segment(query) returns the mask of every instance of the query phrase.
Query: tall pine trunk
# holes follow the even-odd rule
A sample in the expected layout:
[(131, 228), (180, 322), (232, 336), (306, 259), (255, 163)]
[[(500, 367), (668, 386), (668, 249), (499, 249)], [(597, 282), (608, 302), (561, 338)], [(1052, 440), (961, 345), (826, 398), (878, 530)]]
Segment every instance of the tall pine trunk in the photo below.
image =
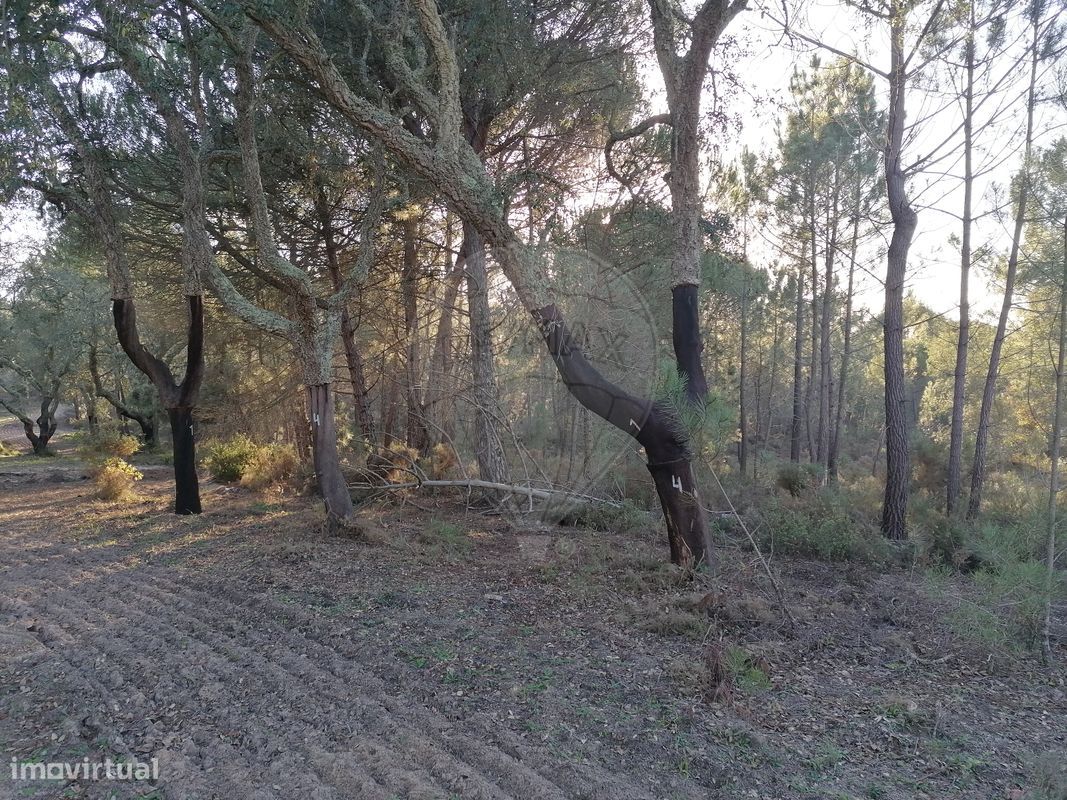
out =
[(466, 269), (473, 384), (470, 391), (474, 405), (475, 447), (480, 476), (483, 480), (499, 483), (510, 483), (510, 472), (499, 435), (495, 416), (498, 403), (494, 361), (485, 249), (481, 236), (472, 224), (465, 221), (463, 250), (466, 254)]
[(429, 441), (421, 392), (420, 342), (418, 308), (419, 271), (417, 242), (418, 224), (417, 219), (411, 218), (403, 222), (404, 249), (402, 278), (405, 332), (407, 341), (405, 364), (406, 436), (407, 445), (422, 453), (428, 449)]
[(976, 519), (980, 513), (985, 478), (989, 432), (997, 382), (999, 375), (1000, 359), (1014, 297), (1014, 290), (1029, 191), (1029, 177), (1036, 96), (1037, 70), (1039, 59), (1039, 24), (1036, 18), (1032, 21), (1033, 33), (1027, 104), (1026, 130), (1024, 144), (1023, 165), (1020, 175), (1019, 189), (1011, 248), (1006, 271), (1004, 295), (996, 332), (994, 336), (984, 388), (976, 435), (967, 518)]
[(827, 462), (828, 480), (835, 481), (837, 477), (847, 378), (850, 364), (853, 308), (854, 280), (859, 231), (859, 212), (857, 207), (853, 219), (852, 238), (851, 242), (843, 324), (843, 333), (842, 352), (838, 377), (837, 400)]
[(799, 463), (801, 450), (801, 435), (804, 413), (802, 381), (803, 381), (803, 347), (804, 335), (803, 331), (804, 319), (804, 266), (798, 269), (796, 288), (795, 327), (793, 371), (793, 393), (790, 435), (790, 460), (795, 463)]
[(971, 264), (972, 202), (974, 176), (972, 160), (973, 140), (973, 106), (975, 59), (975, 4), (970, 2), (968, 35), (965, 43), (966, 53), (963, 132), (964, 136), (964, 189), (961, 242), (959, 325), (954, 377), (950, 440), (947, 470), (946, 511), (950, 516), (957, 512), (961, 492), (962, 472), (962, 452), (965, 396), (970, 332), (969, 280)]
[[(362, 437), (369, 442), (374, 442), (376, 437), (373, 414), (370, 408), (364, 363), (355, 340), (356, 328), (346, 303), (341, 311), (340, 326), (340, 335), (352, 392), (354, 422)], [(339, 257), (339, 248), (327, 196), (324, 188), (320, 186), (315, 197), (315, 207), (325, 251), (328, 271), (334, 291), (339, 291), (344, 283)]]
[(907, 516), (910, 474), (909, 432), (903, 341), (904, 336), (903, 299), (908, 253), (917, 223), (917, 215), (910, 205), (906, 190), (906, 178), (901, 161), (904, 135), (905, 99), (907, 74), (904, 53), (905, 16), (894, 2), (891, 24), (891, 43), (890, 97), (885, 150), (886, 185), (893, 230), (888, 250), (883, 324), (884, 336), (885, 408), (886, 429), (885, 440), (887, 469), (882, 518), (882, 532), (889, 539), (902, 540), (907, 538)]
[(1067, 216), (1063, 224), (1063, 269), (1061, 274), (1060, 299), (1058, 317), (1058, 347), (1055, 378), (1055, 393), (1052, 430), (1050, 440), (1050, 471), (1048, 505), (1048, 524), (1046, 548), (1046, 579), (1042, 645), (1045, 662), (1050, 664), (1052, 655), (1051, 640), (1052, 604), (1056, 574), (1057, 511), (1059, 488), (1059, 463), (1061, 438), (1065, 359), (1067, 355)]
[(739, 468), (742, 475), (747, 474), (749, 451), (750, 445), (748, 427), (747, 387), (747, 372), (746, 365), (748, 358), (747, 350), (748, 346), (749, 290), (749, 277), (746, 271), (742, 291), (739, 367), (739, 430), (740, 434), (739, 453)]

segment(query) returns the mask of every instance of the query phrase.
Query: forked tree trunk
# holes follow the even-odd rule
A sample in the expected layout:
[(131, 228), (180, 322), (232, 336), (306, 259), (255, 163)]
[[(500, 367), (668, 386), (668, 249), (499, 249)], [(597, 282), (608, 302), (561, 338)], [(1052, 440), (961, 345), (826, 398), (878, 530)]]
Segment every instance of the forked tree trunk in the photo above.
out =
[(311, 428), (313, 461), (318, 485), (326, 508), (328, 526), (334, 530), (353, 514), (352, 500), (343, 476), (338, 451), (332, 387), (330, 383), (320, 383), (307, 386), (308, 405)]
[(186, 372), (180, 384), (176, 382), (168, 366), (144, 347), (140, 341), (133, 299), (117, 298), (113, 300), (114, 323), (121, 346), (134, 364), (150, 379), (157, 391), (162, 405), (167, 409), (173, 437), (175, 492), (174, 512), (181, 515), (201, 513), (201, 507), (195, 457), (195, 442), (192, 416), (203, 375), (203, 298), (198, 295), (188, 295), (189, 317), (186, 345)]
[[(374, 420), (370, 407), (363, 360), (356, 343), (356, 326), (351, 317), (347, 302), (341, 310), (340, 333), (352, 392), (355, 423), (363, 438), (370, 443), (376, 439)], [(335, 229), (327, 195), (324, 187), (320, 186), (315, 196), (315, 207), (322, 236), (328, 269), (334, 291), (339, 291), (344, 284)]]
[(55, 411), (58, 406), (58, 397), (54, 395), (48, 395), (42, 398), (40, 406), (40, 414), (35, 421), (23, 413), (16, 406), (0, 401), (1, 405), (17, 417), (22, 425), (26, 436), (31, 445), (32, 451), (35, 456), (43, 456), (48, 454), (48, 443), (58, 427), (55, 421)]

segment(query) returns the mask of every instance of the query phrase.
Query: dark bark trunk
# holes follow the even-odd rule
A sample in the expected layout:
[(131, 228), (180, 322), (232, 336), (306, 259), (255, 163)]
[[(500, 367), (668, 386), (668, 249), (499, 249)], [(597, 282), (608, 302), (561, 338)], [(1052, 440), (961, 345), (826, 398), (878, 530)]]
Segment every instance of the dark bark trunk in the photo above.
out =
[(682, 284), (672, 288), (672, 319), (673, 331), (672, 340), (679, 374), (685, 382), (686, 398), (692, 403), (702, 403), (707, 399), (708, 387), (702, 362), (703, 345), (700, 333), (699, 306), (699, 287), (692, 284)]
[(4, 403), (3, 406), (16, 416), (22, 424), (24, 432), (35, 456), (43, 456), (48, 454), (48, 444), (57, 429), (57, 425), (55, 421), (55, 411), (58, 406), (58, 396), (52, 395), (43, 397), (40, 404), (40, 413), (36, 420), (29, 418), (14, 406)]
[(710, 560), (706, 515), (700, 502), (687, 437), (675, 415), (657, 404), (631, 395), (604, 379), (586, 359), (574, 341), (555, 304), (535, 311), (534, 317), (543, 334), (550, 354), (564, 383), (572, 395), (586, 408), (633, 437), (644, 447), (648, 465), (664, 512), (672, 561), (680, 563), (698, 564)]
[[(189, 323), (186, 340), (186, 372), (180, 384), (176, 382), (168, 366), (144, 347), (139, 338), (133, 299), (117, 298), (113, 300), (113, 317), (120, 344), (131, 360), (153, 383), (162, 404), (168, 410), (174, 442), (175, 514), (193, 514), (202, 512), (195, 468), (195, 446), (192, 417), (203, 376), (204, 365), (203, 350), (203, 298), (198, 295), (188, 295), (187, 300), (189, 311)], [(175, 429), (176, 420), (183, 424)]]
[(200, 514), (202, 510), (199, 492), (199, 486), (196, 468), (193, 411), (192, 407), (168, 407), (168, 413), (172, 438), (175, 485), (175, 498), (174, 513), (180, 515)]
[(352, 500), (342, 472), (337, 446), (336, 428), (332, 387), (328, 382), (307, 387), (308, 406), (311, 425), (312, 451), (317, 483), (326, 507), (327, 523), (331, 530), (335, 529), (353, 514)]
[(973, 520), (980, 515), (987, 456), (989, 430), (999, 371), (1001, 354), (1013, 301), (1015, 283), (1029, 191), (1029, 173), (1036, 94), (1037, 65), (1039, 61), (1038, 23), (1033, 23), (1033, 35), (1027, 105), (1027, 118), (1023, 160), (1012, 242), (1006, 271), (1004, 295), (997, 327), (992, 346), (980, 410), (971, 475), (970, 493), (966, 517)]

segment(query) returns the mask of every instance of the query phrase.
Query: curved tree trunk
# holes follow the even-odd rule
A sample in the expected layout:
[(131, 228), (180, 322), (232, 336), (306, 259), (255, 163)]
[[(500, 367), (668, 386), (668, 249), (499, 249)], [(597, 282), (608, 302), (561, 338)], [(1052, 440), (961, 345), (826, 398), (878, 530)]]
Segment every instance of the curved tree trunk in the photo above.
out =
[(57, 429), (57, 425), (55, 421), (55, 411), (58, 406), (58, 396), (50, 395), (42, 398), (40, 405), (40, 414), (35, 421), (27, 416), (15, 406), (0, 400), (0, 404), (17, 418), (23, 426), (24, 432), (35, 456), (43, 456), (48, 454), (48, 444)]
[(533, 312), (534, 318), (542, 332), (549, 352), (565, 385), (573, 396), (586, 408), (632, 436), (644, 447), (647, 461), (665, 517), (671, 558), (674, 563), (698, 564), (707, 561), (711, 555), (706, 516), (700, 501), (687, 437), (674, 414), (655, 403), (635, 397), (604, 379), (588, 361), (577, 346), (557, 307), (552, 303)]
[(104, 386), (99, 372), (96, 347), (91, 345), (89, 352), (89, 368), (93, 383), (96, 396), (103, 398), (124, 418), (134, 420), (140, 426), (146, 449), (153, 449), (158, 445), (156, 421), (154, 415), (144, 414), (128, 405), (117, 395), (107, 390)]

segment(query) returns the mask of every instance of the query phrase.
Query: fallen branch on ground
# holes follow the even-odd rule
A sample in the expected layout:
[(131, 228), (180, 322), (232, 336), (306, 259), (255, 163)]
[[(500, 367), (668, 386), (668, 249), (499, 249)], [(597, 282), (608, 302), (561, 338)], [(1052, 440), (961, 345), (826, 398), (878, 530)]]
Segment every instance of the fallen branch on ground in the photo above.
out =
[(456, 480), (442, 480), (426, 479), (403, 483), (389, 483), (373, 484), (369, 483), (349, 484), (349, 488), (356, 488), (383, 491), (399, 491), (415, 488), (429, 488), (446, 487), (472, 489), (486, 489), (511, 494), (516, 494), (543, 500), (562, 500), (603, 505), (619, 509), (623, 505), (616, 501), (567, 491), (493, 482), (478, 479)]

